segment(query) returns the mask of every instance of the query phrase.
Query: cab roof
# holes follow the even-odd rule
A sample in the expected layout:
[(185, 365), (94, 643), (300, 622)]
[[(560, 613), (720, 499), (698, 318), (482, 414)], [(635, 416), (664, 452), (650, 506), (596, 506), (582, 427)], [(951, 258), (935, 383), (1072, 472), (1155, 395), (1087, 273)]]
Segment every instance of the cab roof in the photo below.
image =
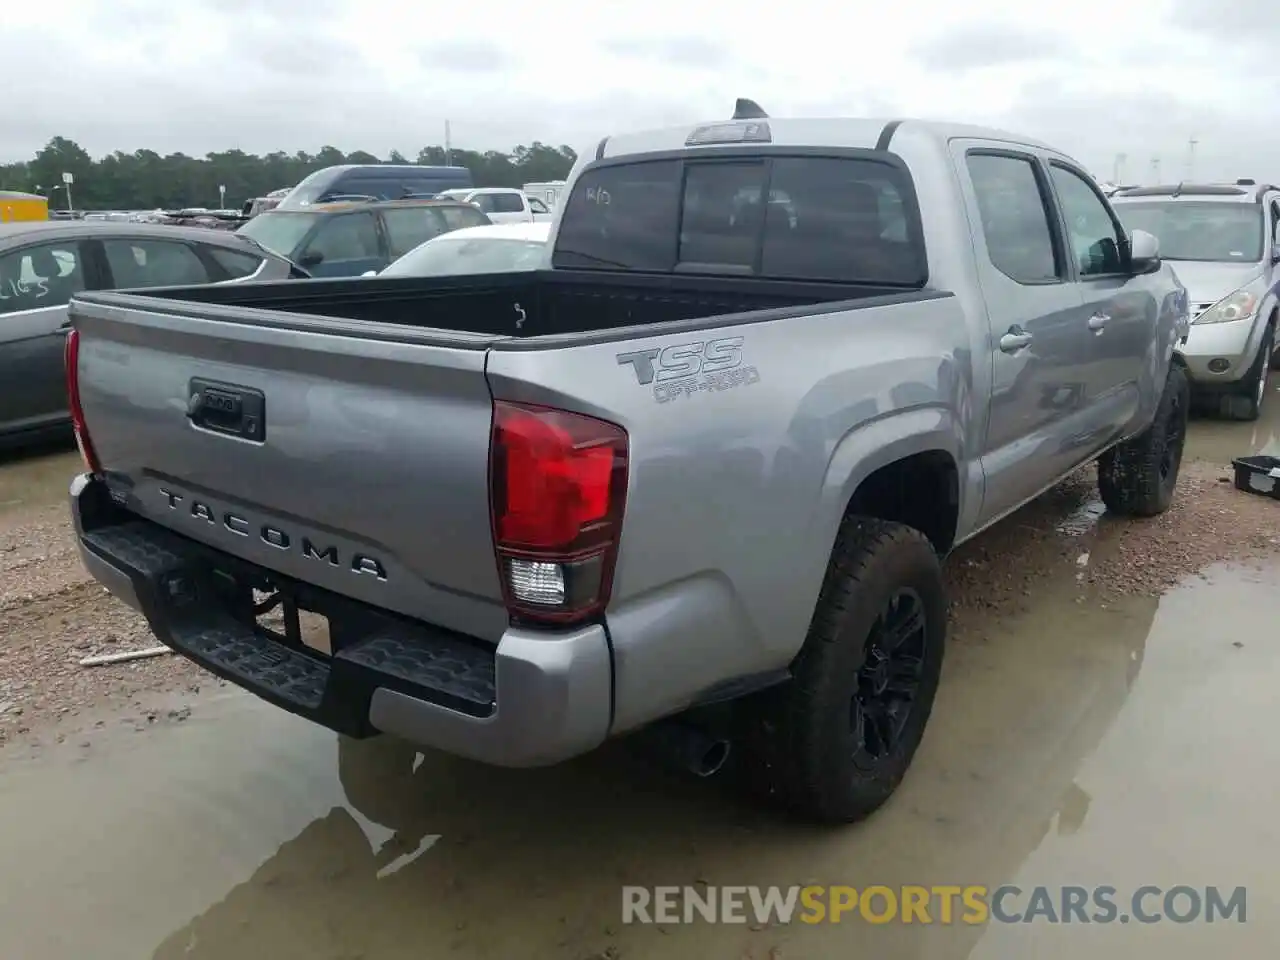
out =
[[(992, 127), (909, 118), (777, 118), (741, 110), (744, 101), (740, 101), (733, 118), (647, 130), (607, 137), (597, 146), (596, 159), (654, 152), (680, 151), (701, 146), (763, 145), (804, 147), (821, 146), (859, 149), (888, 149), (891, 141), (898, 136), (926, 138), (940, 145), (954, 139), (983, 139), (1027, 146), (1059, 154), (1056, 148), (1029, 137)], [(745, 129), (753, 125), (764, 130), (761, 138), (708, 138), (718, 130)]]
[(1259, 183), (1251, 179), (1241, 179), (1231, 183), (1202, 183), (1183, 182), (1172, 184), (1141, 186), (1120, 189), (1111, 198), (1112, 202), (1121, 203), (1128, 200), (1159, 201), (1202, 201), (1248, 203), (1261, 203), (1264, 197), (1280, 188), (1267, 183)]

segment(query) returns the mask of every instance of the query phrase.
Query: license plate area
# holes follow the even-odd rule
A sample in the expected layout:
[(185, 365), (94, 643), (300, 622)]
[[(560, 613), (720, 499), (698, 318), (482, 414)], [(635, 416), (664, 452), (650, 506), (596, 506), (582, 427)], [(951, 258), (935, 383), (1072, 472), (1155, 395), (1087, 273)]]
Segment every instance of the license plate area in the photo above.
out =
[(303, 647), (326, 657), (331, 657), (333, 652), (329, 621), (323, 614), (300, 607), (295, 595), (278, 589), (273, 592), (262, 590), (253, 590), (254, 602), (255, 625), (278, 641), (293, 647)]

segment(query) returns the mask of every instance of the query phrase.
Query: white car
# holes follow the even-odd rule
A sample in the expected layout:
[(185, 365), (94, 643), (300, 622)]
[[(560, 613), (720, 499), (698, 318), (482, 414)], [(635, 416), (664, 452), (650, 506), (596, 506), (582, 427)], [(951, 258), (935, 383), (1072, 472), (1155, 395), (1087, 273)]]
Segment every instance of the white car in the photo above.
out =
[(1257, 420), (1267, 394), (1269, 369), (1280, 369), (1277, 341), (1280, 311), (1280, 187), (1244, 178), (1233, 184), (1181, 184), (1121, 189), (1110, 200), (1126, 230), (1139, 229), (1158, 236), (1161, 259), (1170, 262), (1189, 295), (1192, 326), (1187, 342), (1178, 349), (1195, 393), (1215, 400), (1222, 415), (1239, 420)]
[(437, 196), (473, 204), (485, 213), (492, 223), (549, 222), (553, 215), (549, 206), (541, 199), (527, 195), (521, 190), (514, 188), (490, 187), (486, 188), (457, 188), (444, 191)]
[(527, 222), (468, 227), (446, 233), (427, 241), (405, 254), (382, 270), (380, 276), (411, 277), (510, 272), (535, 270), (545, 265), (551, 224), (547, 222)]

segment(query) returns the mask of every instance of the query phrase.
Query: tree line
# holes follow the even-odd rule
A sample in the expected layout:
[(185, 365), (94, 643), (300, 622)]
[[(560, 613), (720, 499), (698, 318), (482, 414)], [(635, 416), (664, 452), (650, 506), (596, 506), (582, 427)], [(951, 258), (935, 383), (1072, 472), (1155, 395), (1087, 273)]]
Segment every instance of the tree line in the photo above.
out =
[[(173, 209), (185, 207), (219, 207), (219, 186), (225, 187), (225, 205), (237, 209), (247, 200), (295, 184), (315, 170), (338, 164), (372, 164), (385, 161), (365, 150), (348, 153), (327, 145), (317, 153), (276, 151), (263, 156), (232, 150), (209, 153), (200, 158), (176, 152), (163, 156), (152, 150), (118, 151), (96, 160), (73, 140), (56, 136), (29, 161), (0, 165), (0, 189), (49, 195), (51, 208), (67, 207), (63, 173), (72, 174), (71, 196), (75, 209)], [(577, 156), (569, 146), (555, 147), (536, 141), (530, 146), (518, 145), (510, 152), (451, 149), (448, 162), (470, 169), (475, 185), (517, 187), (529, 182), (565, 179)], [(442, 165), (447, 161), (444, 146), (427, 146), (412, 161), (394, 150), (385, 162)]]

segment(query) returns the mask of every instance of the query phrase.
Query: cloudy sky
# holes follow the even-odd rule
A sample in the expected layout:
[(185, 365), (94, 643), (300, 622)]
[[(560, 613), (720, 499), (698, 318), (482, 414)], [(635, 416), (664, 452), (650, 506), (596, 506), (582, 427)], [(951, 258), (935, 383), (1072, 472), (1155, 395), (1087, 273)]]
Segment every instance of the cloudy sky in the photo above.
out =
[(774, 115), (917, 116), (994, 124), (1049, 140), (1109, 180), (1118, 154), (1125, 154), (1124, 180), (1148, 179), (1157, 156), (1164, 179), (1185, 176), (1193, 136), (1197, 176), (1280, 179), (1280, 129), (1273, 106), (1280, 101), (1280, 23), (1269, 0), (1079, 0), (1058, 4), (986, 0), (954, 5), (935, 0), (761, 3), (756, 0), (628, 3), (486, 0), (460, 4), (380, 0), (59, 0), (51, 5), (10, 3), (4, 13), (5, 122), (0, 125), (0, 161), (26, 159), (53, 135), (68, 136), (95, 154), (142, 148), (198, 154), (217, 149), (313, 151), (326, 144), (384, 155), (395, 147), (411, 157), (424, 144), (441, 142), (448, 117), (455, 146), (502, 149), (535, 139), (584, 147), (608, 132), (727, 116), (736, 96), (751, 96)]

